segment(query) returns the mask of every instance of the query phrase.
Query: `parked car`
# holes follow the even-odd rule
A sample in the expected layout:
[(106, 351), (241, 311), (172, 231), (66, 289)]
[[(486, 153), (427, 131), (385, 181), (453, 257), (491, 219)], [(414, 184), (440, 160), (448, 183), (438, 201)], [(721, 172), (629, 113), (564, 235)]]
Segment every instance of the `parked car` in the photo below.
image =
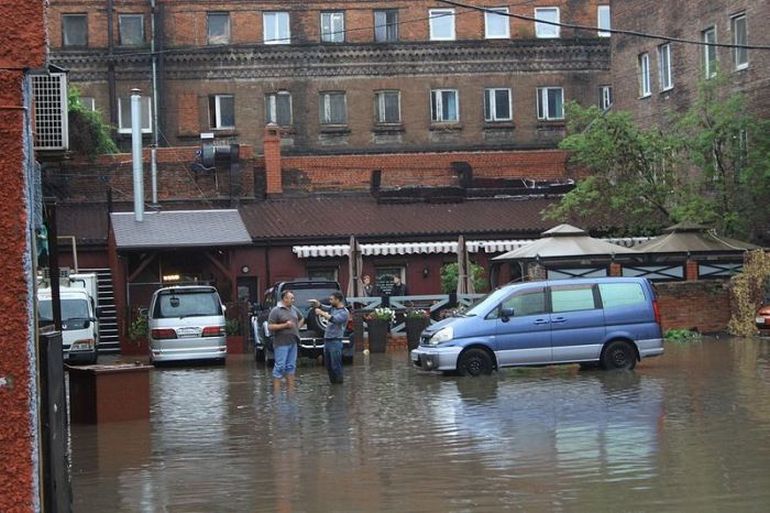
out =
[[(300, 330), (300, 338), (298, 348), (298, 356), (315, 358), (323, 354), (324, 344), (324, 333), (329, 320), (315, 316), (309, 302), (310, 299), (316, 299), (324, 304), (328, 304), (328, 298), (333, 291), (342, 292), (339, 283), (335, 281), (303, 278), (289, 281), (281, 281), (265, 291), (264, 300), (252, 317), (252, 327), (254, 332), (255, 348), (255, 358), (257, 362), (271, 363), (274, 361), (272, 340), (272, 335), (267, 328), (267, 321), (270, 311), (280, 300), (282, 292), (289, 289), (295, 294), (295, 305), (305, 319), (305, 324)], [(352, 325), (352, 319), (348, 324), (343, 341), (343, 362), (351, 364), (355, 350)]]
[(756, 312), (755, 321), (756, 326), (759, 330), (761, 336), (770, 336), (770, 280), (766, 283), (762, 303)]
[(419, 347), (411, 351), (411, 360), (419, 368), (431, 371), (456, 371), (463, 375), (490, 374), (493, 370), (508, 366), (543, 365), (566, 363), (599, 364), (606, 369), (633, 369), (640, 358), (663, 354), (663, 343), (658, 306), (653, 286), (645, 278), (594, 278), (520, 283), (498, 289), (461, 316), (442, 320), (423, 331)]
[(226, 354), (225, 308), (216, 289), (210, 286), (173, 286), (159, 289), (153, 294), (148, 312), (150, 359), (153, 364), (175, 361), (210, 360), (224, 362)]

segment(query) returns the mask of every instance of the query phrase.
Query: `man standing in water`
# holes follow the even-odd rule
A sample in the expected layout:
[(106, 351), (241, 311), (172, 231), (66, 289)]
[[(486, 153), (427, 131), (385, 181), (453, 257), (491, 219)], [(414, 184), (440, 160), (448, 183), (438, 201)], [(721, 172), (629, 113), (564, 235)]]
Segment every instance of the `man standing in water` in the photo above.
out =
[(340, 291), (334, 291), (329, 297), (330, 306), (322, 305), (317, 299), (310, 300), (312, 306), (317, 317), (327, 319), (329, 322), (325, 330), (324, 339), (324, 362), (329, 376), (330, 382), (339, 384), (343, 383), (342, 349), (343, 345), (342, 341), (346, 325), (349, 319), (349, 313), (344, 304), (344, 297)]
[(271, 311), (268, 318), (268, 328), (273, 334), (273, 346), (275, 361), (273, 372), (273, 381), (274, 391), (279, 392), (281, 387), (281, 382), (285, 377), (288, 391), (294, 390), (297, 355), (297, 346), (300, 338), (299, 333), (300, 323), (304, 320), (298, 309), (294, 305), (295, 296), (290, 290), (285, 290), (281, 295), (281, 300)]

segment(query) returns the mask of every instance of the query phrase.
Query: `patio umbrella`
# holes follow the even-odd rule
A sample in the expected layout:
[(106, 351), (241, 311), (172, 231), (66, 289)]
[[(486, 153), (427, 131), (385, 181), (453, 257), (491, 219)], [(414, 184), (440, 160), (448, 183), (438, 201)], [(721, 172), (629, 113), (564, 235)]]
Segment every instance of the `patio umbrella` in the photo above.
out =
[(464, 294), (472, 294), (476, 292), (473, 284), (471, 263), (469, 258), (467, 246), (466, 246), (463, 235), (459, 235), (457, 246), (458, 264), (458, 277), (456, 293), (459, 295)]
[(347, 291), (347, 297), (356, 297), (360, 296), (363, 290), (363, 284), (361, 274), (363, 266), (362, 261), (362, 252), (360, 246), (355, 238), (352, 234), (350, 238), (348, 255), (349, 261), (349, 277)]

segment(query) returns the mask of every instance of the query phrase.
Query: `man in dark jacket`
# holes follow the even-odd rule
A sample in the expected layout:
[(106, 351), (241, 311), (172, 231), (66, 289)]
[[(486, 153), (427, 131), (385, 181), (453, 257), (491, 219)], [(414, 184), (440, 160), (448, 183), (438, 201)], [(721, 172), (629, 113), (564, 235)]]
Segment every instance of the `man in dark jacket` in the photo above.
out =
[(324, 361), (331, 383), (343, 384), (343, 370), (342, 359), (343, 339), (346, 326), (349, 319), (349, 313), (344, 303), (344, 297), (340, 291), (334, 291), (329, 298), (330, 306), (322, 305), (317, 299), (310, 300), (316, 316), (327, 319), (329, 322), (324, 333)]
[(400, 277), (394, 274), (393, 279), (393, 284), (391, 289), (390, 296), (404, 296), (408, 295), (406, 285), (402, 282)]

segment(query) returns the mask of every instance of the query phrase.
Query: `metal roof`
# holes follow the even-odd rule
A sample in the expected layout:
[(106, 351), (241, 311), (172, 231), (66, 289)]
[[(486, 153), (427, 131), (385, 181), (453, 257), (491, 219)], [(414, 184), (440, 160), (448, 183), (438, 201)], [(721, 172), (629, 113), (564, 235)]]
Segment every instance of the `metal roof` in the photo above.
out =
[(145, 212), (141, 222), (136, 221), (134, 212), (110, 213), (117, 249), (171, 248), (213, 246), (251, 245), (252, 240), (237, 210), (192, 210)]
[(562, 224), (544, 232), (542, 238), (532, 243), (494, 258), (497, 261), (524, 260), (542, 258), (552, 258), (582, 256), (609, 256), (619, 254), (638, 254), (637, 250), (621, 246), (590, 237), (584, 230), (567, 224)]
[(702, 225), (691, 223), (681, 223), (665, 229), (663, 234), (637, 247), (638, 251), (645, 253), (730, 253), (741, 252), (759, 248), (759, 246), (746, 242), (719, 236)]

